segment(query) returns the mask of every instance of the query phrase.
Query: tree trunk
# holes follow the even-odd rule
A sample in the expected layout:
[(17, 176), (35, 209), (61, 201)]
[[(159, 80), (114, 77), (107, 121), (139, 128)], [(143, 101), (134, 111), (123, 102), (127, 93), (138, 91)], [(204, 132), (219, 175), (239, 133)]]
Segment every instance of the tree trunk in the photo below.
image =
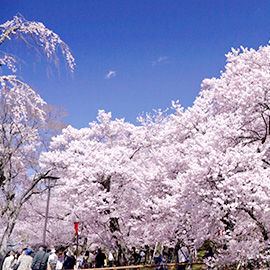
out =
[(16, 220), (21, 209), (21, 207), (16, 207), (12, 214), (9, 216), (6, 228), (2, 237), (0, 245), (0, 265), (2, 265), (3, 260), (5, 257), (7, 250), (7, 246), (9, 238), (9, 237), (11, 234), (16, 223)]

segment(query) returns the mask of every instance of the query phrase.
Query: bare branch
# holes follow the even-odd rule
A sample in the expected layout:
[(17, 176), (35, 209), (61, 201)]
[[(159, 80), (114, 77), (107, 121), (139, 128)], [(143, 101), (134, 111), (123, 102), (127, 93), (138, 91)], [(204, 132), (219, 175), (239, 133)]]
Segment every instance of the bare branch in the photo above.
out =
[(269, 240), (268, 233), (265, 228), (262, 222), (259, 221), (255, 216), (252, 210), (250, 210), (244, 207), (240, 207), (237, 209), (242, 210), (245, 212), (255, 221), (261, 232), (265, 241)]
[(33, 180), (30, 186), (24, 193), (21, 197), (20, 200), (20, 205), (24, 204), (32, 195), (34, 193), (34, 189), (40, 181), (48, 176), (48, 175), (50, 171), (50, 170), (43, 174), (40, 174), (38, 177)]

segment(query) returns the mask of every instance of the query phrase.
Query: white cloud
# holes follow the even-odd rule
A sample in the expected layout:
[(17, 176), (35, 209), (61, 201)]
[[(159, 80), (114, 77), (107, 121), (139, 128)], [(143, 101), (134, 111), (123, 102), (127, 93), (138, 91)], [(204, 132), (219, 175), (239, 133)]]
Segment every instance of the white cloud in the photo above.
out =
[(152, 62), (152, 66), (154, 66), (159, 63), (166, 61), (168, 58), (167, 56), (160, 56), (157, 60)]
[(116, 76), (116, 71), (114, 71), (110, 70), (109, 72), (105, 77), (105, 79), (110, 79)]

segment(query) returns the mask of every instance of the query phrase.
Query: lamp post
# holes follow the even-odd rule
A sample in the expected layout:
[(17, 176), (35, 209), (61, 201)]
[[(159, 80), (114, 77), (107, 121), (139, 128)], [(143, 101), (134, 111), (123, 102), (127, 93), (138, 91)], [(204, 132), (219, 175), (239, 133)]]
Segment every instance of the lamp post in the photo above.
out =
[(44, 183), (46, 187), (48, 190), (47, 202), (45, 218), (45, 222), (43, 234), (43, 243), (45, 246), (46, 242), (46, 237), (47, 223), (48, 219), (49, 207), (50, 194), (51, 188), (53, 188), (55, 186), (56, 182), (59, 178), (60, 177), (47, 176), (45, 177), (44, 178)]

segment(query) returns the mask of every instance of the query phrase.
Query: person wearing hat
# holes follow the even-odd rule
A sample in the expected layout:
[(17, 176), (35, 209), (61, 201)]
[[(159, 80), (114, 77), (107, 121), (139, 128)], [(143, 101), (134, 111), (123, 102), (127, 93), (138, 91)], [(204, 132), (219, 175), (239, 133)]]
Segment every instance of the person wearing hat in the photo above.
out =
[(58, 259), (58, 256), (56, 255), (56, 251), (54, 248), (50, 251), (50, 255), (48, 259), (48, 262), (51, 270), (55, 270)]
[(47, 269), (48, 255), (44, 250), (44, 246), (40, 246), (39, 249), (35, 255), (33, 260), (32, 262), (31, 269), (34, 270), (45, 270)]
[(75, 263), (76, 265), (76, 260), (72, 253), (69, 251), (67, 251), (65, 260), (63, 264), (63, 269), (74, 269)]
[(18, 263), (19, 265), (17, 270), (29, 270), (31, 267), (32, 262), (33, 258), (31, 256), (32, 251), (33, 250), (29, 249), (26, 248), (22, 250), (22, 254), (20, 256), (18, 260)]

